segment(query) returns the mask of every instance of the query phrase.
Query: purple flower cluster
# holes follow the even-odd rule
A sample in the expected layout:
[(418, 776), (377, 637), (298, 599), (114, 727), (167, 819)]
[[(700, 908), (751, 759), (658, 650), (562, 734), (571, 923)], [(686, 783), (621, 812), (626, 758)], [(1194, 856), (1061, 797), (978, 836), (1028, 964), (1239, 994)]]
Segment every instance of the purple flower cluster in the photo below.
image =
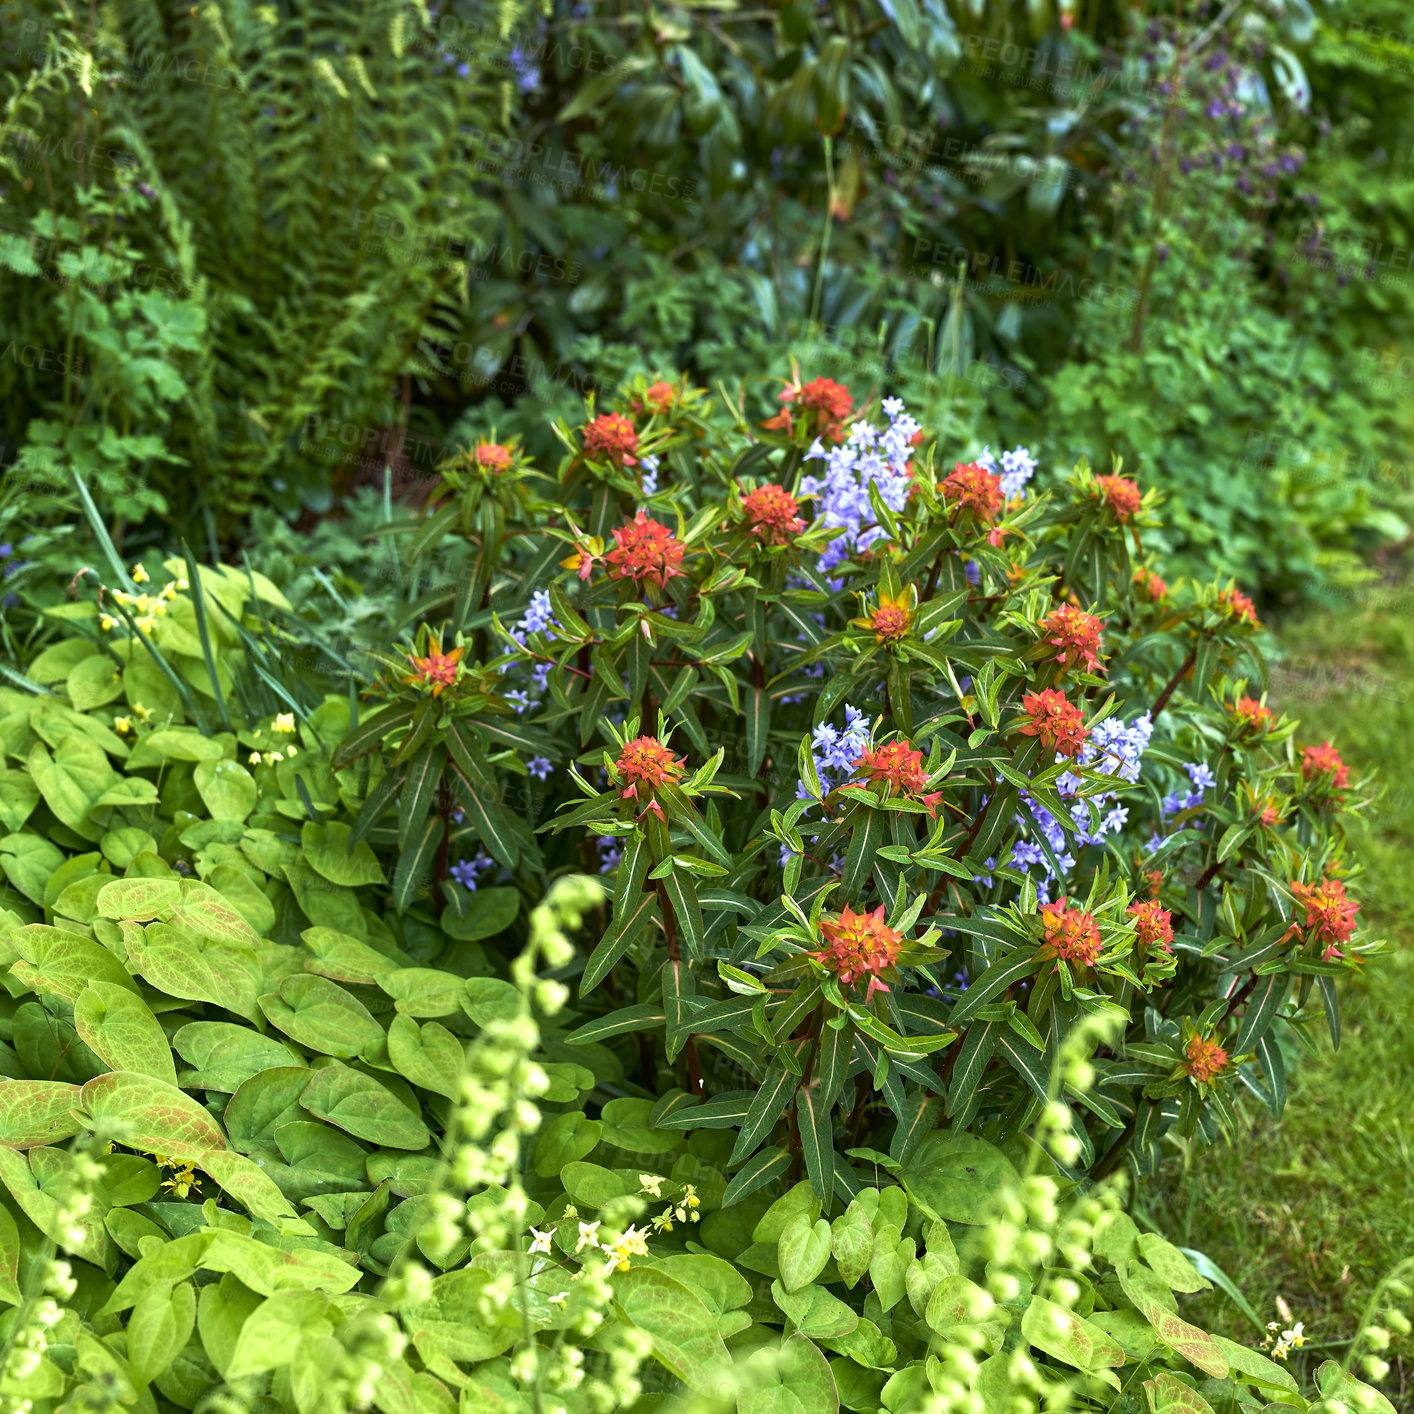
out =
[(976, 463), (993, 473), (1001, 476), (1001, 490), (1007, 499), (1025, 499), (1025, 488), (1039, 465), (1027, 447), (1018, 446), (1009, 451), (1003, 453), (999, 467), (989, 448), (985, 447), (980, 455), (975, 458)]
[(846, 443), (826, 448), (818, 437), (806, 454), (806, 460), (821, 459), (825, 462), (824, 476), (806, 476), (801, 481), (803, 493), (819, 497), (818, 520), (828, 527), (841, 529), (844, 533), (830, 542), (817, 566), (825, 574), (853, 553), (863, 550), (887, 533), (877, 523), (869, 495), (870, 484), (876, 486), (885, 505), (894, 512), (902, 510), (912, 485), (909, 469), (911, 440), (920, 427), (899, 398), (885, 398), (881, 406), (890, 423), (882, 431), (865, 420), (852, 423)]
[[(1076, 772), (1068, 770), (1056, 780), (1057, 795), (1070, 803), (1071, 828), (1080, 845), (1096, 844), (1122, 829), (1128, 821), (1128, 807), (1118, 802), (1119, 790), (1138, 781), (1143, 755), (1152, 737), (1153, 723), (1147, 712), (1127, 725), (1115, 717), (1097, 724), (1080, 752), (1077, 763), (1116, 780), (1116, 788), (1080, 798), (1084, 782)], [(1064, 876), (1074, 865), (1075, 857), (1066, 851), (1070, 837), (1053, 814), (1023, 792), (1021, 798), (1027, 810), (1014, 816), (1017, 829), (1044, 838), (1061, 869), (1057, 877), (1043, 849), (1033, 838), (1017, 840), (1007, 864), (1024, 872), (1039, 864), (1042, 876), (1037, 891), (1040, 903), (1051, 902), (1051, 885), (1064, 884)], [(1091, 802), (1102, 814), (1096, 825), (1091, 824)]]
[(845, 705), (845, 725), (842, 731), (825, 721), (813, 729), (811, 742), (812, 756), (821, 787), (821, 797), (814, 796), (803, 779), (798, 782), (797, 799), (813, 801), (821, 799), (833, 789), (851, 778), (854, 764), (869, 747), (869, 721), (862, 710)]
[(448, 871), (452, 878), (470, 891), (475, 891), (478, 886), (478, 876), (494, 866), (494, 861), (483, 850), (479, 850), (472, 859), (459, 861), (451, 866)]

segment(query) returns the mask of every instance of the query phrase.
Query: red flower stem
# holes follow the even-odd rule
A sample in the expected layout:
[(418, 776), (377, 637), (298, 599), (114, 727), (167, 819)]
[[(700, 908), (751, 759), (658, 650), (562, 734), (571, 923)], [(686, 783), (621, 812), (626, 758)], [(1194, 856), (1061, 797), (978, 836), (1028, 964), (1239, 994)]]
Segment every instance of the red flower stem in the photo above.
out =
[(1187, 673), (1196, 664), (1197, 648), (1191, 650), (1161, 693), (1150, 712), (1151, 722), (1156, 720)]

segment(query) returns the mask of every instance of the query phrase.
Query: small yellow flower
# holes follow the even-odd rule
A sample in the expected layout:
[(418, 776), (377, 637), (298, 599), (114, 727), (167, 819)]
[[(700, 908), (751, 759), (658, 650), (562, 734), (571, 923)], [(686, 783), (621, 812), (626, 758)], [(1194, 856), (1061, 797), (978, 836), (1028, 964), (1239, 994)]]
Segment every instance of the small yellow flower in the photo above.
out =
[(258, 751), (252, 751), (249, 756), (248, 761), (250, 765), (259, 765), (262, 761), (262, 754)]
[(141, 584), (148, 582), (150, 577), (141, 563), (134, 566), (131, 572), (131, 577), (134, 583)]
[(292, 759), (297, 755), (297, 747), (290, 745), (285, 748), (285, 756)]
[(118, 626), (119, 621), (111, 615), (105, 613), (100, 616), (100, 626), (101, 630), (106, 632), (112, 630)]
[(284, 760), (284, 754), (278, 751), (271, 751), (266, 754), (266, 760), (271, 763), (278, 763)]
[(550, 1303), (562, 1306), (567, 1306), (568, 1291), (562, 1291), (548, 1298)]
[(178, 591), (177, 586), (175, 581), (169, 581), (160, 592), (159, 599), (170, 601), (176, 598)]
[(276, 714), (272, 726), (272, 730), (283, 733), (290, 734), (296, 730), (294, 716), (292, 712)]
[(644, 1173), (640, 1173), (639, 1178), (642, 1193), (656, 1199), (661, 1197), (661, 1186), (664, 1181), (661, 1177)]
[(138, 617), (134, 621), (135, 625), (142, 634), (150, 635), (155, 623), (154, 617), (150, 615), (143, 615)]
[(130, 718), (126, 716), (122, 716), (114, 719), (113, 725), (115, 730), (120, 733), (130, 733), (133, 729), (132, 722)]
[(151, 711), (138, 701), (132, 702), (132, 709), (142, 720), (146, 721), (151, 716)]

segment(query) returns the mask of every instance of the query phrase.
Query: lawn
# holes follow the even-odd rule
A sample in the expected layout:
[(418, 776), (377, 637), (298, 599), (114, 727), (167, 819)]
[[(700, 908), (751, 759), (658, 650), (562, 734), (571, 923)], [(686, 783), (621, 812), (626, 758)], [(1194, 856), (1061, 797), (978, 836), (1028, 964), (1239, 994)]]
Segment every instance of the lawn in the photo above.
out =
[[(1414, 910), (1414, 790), (1409, 753), (1414, 731), (1414, 598), (1405, 588), (1370, 593), (1337, 609), (1288, 622), (1279, 631), (1281, 650), (1271, 677), (1272, 700), (1304, 723), (1297, 742), (1332, 738), (1358, 776), (1374, 769), (1386, 787), (1352, 841), (1366, 870), (1350, 891), (1362, 900), (1362, 921), (1390, 940), (1394, 950), (1344, 993), (1342, 1040), (1336, 1051), (1321, 1025), (1319, 1058), (1301, 1063), (1284, 1118), (1279, 1124), (1252, 1103), (1235, 1143), (1188, 1156), (1148, 1192), (1137, 1195), (1138, 1212), (1178, 1243), (1204, 1251), (1235, 1280), (1263, 1321), (1278, 1318), (1278, 1297), (1305, 1326), (1312, 1341), (1297, 1357), (1313, 1365), (1328, 1356), (1341, 1358), (1378, 1281), (1397, 1261), (1414, 1254), (1414, 958), (1409, 948)], [(1414, 1354), (1407, 1339), (1392, 1346), (1386, 1388), (1398, 1408), (1414, 1408)], [(1216, 1291), (1191, 1307), (1226, 1329), (1239, 1330), (1245, 1322), (1232, 1299)]]

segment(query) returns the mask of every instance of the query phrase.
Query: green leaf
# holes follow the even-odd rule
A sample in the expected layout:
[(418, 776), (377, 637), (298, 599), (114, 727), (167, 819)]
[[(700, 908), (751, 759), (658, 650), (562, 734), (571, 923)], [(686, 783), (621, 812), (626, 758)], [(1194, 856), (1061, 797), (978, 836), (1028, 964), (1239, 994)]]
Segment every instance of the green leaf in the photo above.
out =
[(742, 1390), (738, 1397), (738, 1414), (836, 1414), (840, 1406), (834, 1375), (826, 1358), (806, 1335), (796, 1331), (781, 1342), (778, 1350), (762, 1347), (747, 1356)]
[(841, 1277), (847, 1288), (852, 1288), (868, 1270), (873, 1251), (874, 1237), (871, 1221), (862, 1204), (856, 1199), (850, 1203), (845, 1212), (834, 1220), (832, 1227), (832, 1251)]
[(791, 1154), (785, 1149), (774, 1147), (761, 1150), (752, 1156), (727, 1185), (722, 1201), (723, 1208), (732, 1206), (784, 1174), (791, 1166)]
[(645, 892), (634, 901), (628, 911), (616, 914), (609, 929), (588, 960), (580, 986), (580, 997), (586, 996), (603, 980), (634, 944), (646, 928), (657, 903), (655, 893)]
[(820, 1284), (813, 1284), (795, 1293), (786, 1292), (780, 1280), (773, 1280), (771, 1288), (772, 1298), (801, 1334), (814, 1339), (827, 1340), (847, 1335), (858, 1327), (860, 1318), (852, 1309)]
[(729, 1398), (732, 1387), (728, 1354), (710, 1310), (691, 1288), (657, 1268), (640, 1266), (616, 1275), (613, 1281), (614, 1303), (622, 1318), (649, 1336), (654, 1357), (691, 1390), (709, 1398)]
[(194, 772), (194, 783), (212, 818), (239, 821), (244, 821), (256, 807), (258, 792), (255, 780), (245, 768), (235, 761), (227, 759), (218, 761), (203, 761), (198, 763)]
[(365, 1047), (383, 1041), (383, 1030), (361, 1002), (337, 984), (325, 978), (309, 974), (285, 977), (277, 993), (259, 997), (259, 1006), (270, 1022), (299, 1044), (328, 1055), (346, 1059), (356, 1055)]
[(408, 1015), (400, 1014), (394, 1017), (388, 1032), (389, 1059), (400, 1074), (413, 1084), (455, 1100), (464, 1059), (463, 1045), (452, 1032), (433, 1021), (421, 1026)]
[(770, 714), (770, 699), (768, 691), (763, 687), (753, 687), (746, 689), (743, 705), (745, 709), (747, 748), (747, 774), (754, 777), (758, 774), (764, 757), (768, 741)]
[(1122, 1346), (1102, 1330), (1061, 1305), (1035, 1294), (1022, 1317), (1021, 1330), (1033, 1347), (1086, 1373), (1097, 1374), (1125, 1363), (1126, 1358)]
[(305, 860), (315, 872), (334, 883), (349, 887), (385, 883), (385, 876), (370, 845), (366, 841), (350, 842), (351, 826), (331, 821), (321, 824), (305, 822), (301, 830), (301, 844)]
[(79, 1037), (102, 1059), (115, 1070), (136, 1071), (177, 1087), (177, 1077), (169, 1045), (162, 1027), (144, 1000), (126, 988), (110, 982), (94, 980), (74, 1000), (74, 1024)]
[(393, 888), (394, 905), (400, 914), (405, 913), (414, 898), (430, 879), (432, 862), (444, 831), (444, 823), (440, 816), (432, 815), (425, 821), (421, 832), (409, 847), (402, 850), (396, 867)]
[(274, 1067), (289, 1067), (298, 1063), (292, 1051), (275, 1038), (262, 1035), (252, 1028), (229, 1022), (197, 1021), (181, 1026), (172, 1037), (172, 1046), (194, 1069), (180, 1073), (179, 1082), (183, 1088), (233, 1093), (247, 1080), (259, 1072)]
[(1212, 1406), (1197, 1391), (1174, 1376), (1162, 1371), (1152, 1380), (1143, 1381), (1143, 1387), (1151, 1414), (1214, 1414)]
[(446, 1016), (458, 1011), (466, 991), (466, 980), (451, 973), (432, 968), (410, 968), (394, 968), (379, 974), (377, 983), (381, 990), (394, 999), (396, 1011), (416, 1018), (429, 1018)]
[(60, 1081), (20, 1079), (7, 1079), (0, 1083), (0, 1146), (20, 1150), (59, 1143), (79, 1132), (81, 1125), (70, 1113), (80, 1105), (80, 1087)]
[(823, 1217), (812, 1223), (807, 1213), (799, 1213), (788, 1222), (778, 1241), (778, 1260), (782, 1283), (788, 1292), (794, 1292), (812, 1283), (825, 1268), (831, 1253), (831, 1226)]
[(195, 1163), (210, 1150), (226, 1148), (226, 1140), (220, 1128), (201, 1105), (176, 1087), (153, 1077), (129, 1071), (117, 1071), (89, 1081), (80, 1092), (80, 1105), (93, 1121), (106, 1121), (115, 1137), (129, 1147)]
[(768, 1068), (760, 1087), (746, 1113), (729, 1161), (732, 1166), (750, 1155), (784, 1111), (796, 1086), (797, 1077), (777, 1062), (773, 1062)]
[(691, 958), (700, 962), (704, 956), (704, 926), (693, 877), (688, 871), (674, 868), (661, 879), (663, 889), (671, 906)]
[(519, 857), (519, 851), (502, 807), (487, 794), (474, 788), (459, 774), (453, 773), (454, 792), (466, 815), (467, 822), (475, 831), (493, 858), (505, 868), (515, 870)]
[(910, 1196), (929, 1218), (974, 1225), (985, 1224), (994, 1215), (998, 1196), (1018, 1184), (1018, 1174), (1009, 1159), (992, 1144), (964, 1131), (936, 1131), (925, 1138), (898, 1175)]
[(520, 911), (520, 893), (515, 887), (479, 888), (472, 893), (458, 892), (453, 904), (442, 912), (441, 927), (453, 938), (470, 941), (500, 935), (510, 929)]
[[(816, 1193), (824, 1204), (829, 1204), (833, 1192), (835, 1172), (835, 1153), (831, 1107), (822, 1099), (818, 1080), (797, 1090), (796, 1098), (799, 1132), (807, 1173)], [(787, 1282), (787, 1290), (796, 1289)]]
[(391, 703), (360, 722), (342, 741), (331, 757), (331, 770), (339, 771), (356, 759), (381, 745), (384, 740), (411, 722), (416, 710), (412, 704)]
[(622, 1034), (649, 1029), (666, 1021), (665, 1007), (660, 1003), (644, 1003), (613, 1012), (606, 1016), (589, 1021), (577, 1028), (565, 1038), (569, 1045), (589, 1045)]
[(421, 1150), (431, 1141), (430, 1133), (418, 1114), (410, 1109), (384, 1086), (370, 1076), (335, 1063), (315, 1071), (300, 1098), (300, 1105), (313, 1114), (357, 1137), (382, 1147), (407, 1150)]
[(966, 992), (949, 1014), (949, 1025), (955, 1027), (963, 1020), (973, 1015), (980, 1007), (1015, 983), (1035, 973), (1040, 967), (1034, 947), (1017, 949), (1000, 958), (970, 983)]
[(87, 738), (76, 733), (64, 738), (52, 756), (42, 742), (35, 742), (28, 754), (28, 770), (45, 802), (62, 823), (81, 833), (87, 829), (88, 816), (98, 799), (118, 778), (103, 750)]
[(134, 1306), (126, 1328), (126, 1343), (129, 1367), (136, 1382), (143, 1386), (168, 1369), (190, 1338), (195, 1325), (196, 1299), (194, 1290), (188, 1281), (175, 1283), (161, 1282), (148, 1288)]

